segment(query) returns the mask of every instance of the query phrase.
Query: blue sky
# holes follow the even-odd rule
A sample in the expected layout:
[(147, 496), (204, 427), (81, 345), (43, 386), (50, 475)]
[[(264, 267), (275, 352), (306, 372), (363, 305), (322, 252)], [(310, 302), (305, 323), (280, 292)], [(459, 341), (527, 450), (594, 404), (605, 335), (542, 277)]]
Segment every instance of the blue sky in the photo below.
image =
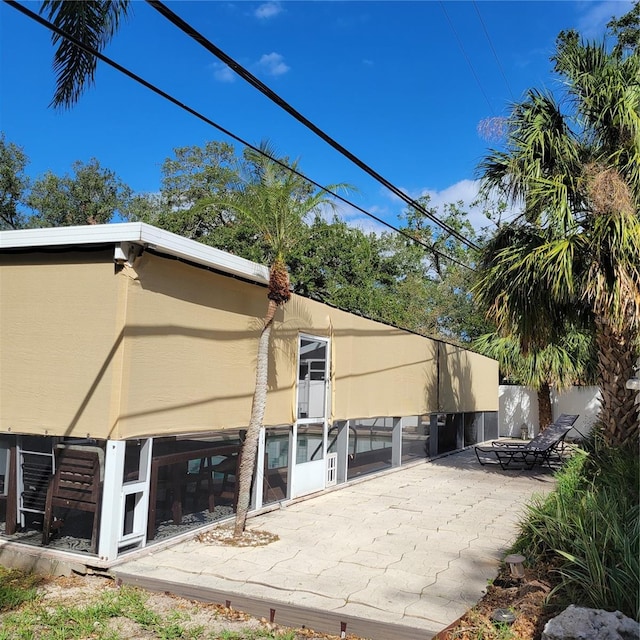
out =
[[(378, 1), (194, 2), (166, 2), (168, 6), (344, 146), (413, 198), (429, 192), (435, 204), (474, 198), (476, 166), (490, 144), (477, 134), (478, 123), (488, 117), (505, 115), (508, 103), (521, 97), (528, 87), (557, 89), (549, 60), (558, 31), (574, 27), (587, 37), (601, 37), (611, 15), (623, 16), (632, 6), (631, 1), (499, 2)], [(139, 193), (159, 190), (161, 164), (176, 146), (201, 145), (210, 140), (227, 140), (222, 134), (100, 63), (95, 84), (72, 110), (61, 112), (48, 107), (53, 92), (52, 49), (48, 30), (0, 2), (0, 129), (30, 157), (29, 174), (35, 177), (49, 170), (60, 175), (70, 171), (72, 161), (96, 158)], [(358, 189), (348, 197), (360, 206), (396, 225), (403, 203), (228, 69), (144, 2), (133, 2), (133, 14), (104, 53), (254, 145), (267, 137), (280, 154), (299, 159), (302, 172), (321, 184), (347, 182)], [(373, 227), (362, 215), (344, 210), (345, 217), (365, 228)], [(24, 3), (37, 12), (40, 2)]]

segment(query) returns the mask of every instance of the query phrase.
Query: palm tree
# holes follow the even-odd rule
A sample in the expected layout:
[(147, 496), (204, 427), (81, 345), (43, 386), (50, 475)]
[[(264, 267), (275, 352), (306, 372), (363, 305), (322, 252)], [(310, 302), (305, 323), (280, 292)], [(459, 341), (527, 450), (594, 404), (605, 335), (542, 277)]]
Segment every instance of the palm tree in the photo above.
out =
[(559, 342), (552, 342), (542, 348), (523, 353), (519, 339), (513, 335), (503, 336), (496, 332), (482, 335), (473, 342), (473, 347), (484, 355), (498, 360), (501, 371), (509, 381), (535, 389), (537, 393), (539, 426), (541, 430), (553, 422), (551, 398), (551, 388), (561, 391), (577, 383), (592, 383), (595, 379), (595, 357), (593, 339), (591, 335), (570, 328)]
[[(83, 43), (101, 52), (110, 41), (124, 19), (128, 16), (130, 0), (44, 0), (40, 10), (54, 25)], [(97, 61), (94, 55), (78, 47), (57, 33), (52, 33), (52, 42), (57, 47), (54, 57), (54, 69), (56, 73), (56, 88), (51, 105), (57, 108), (71, 107), (77, 102), (86, 86), (93, 84)]]
[[(234, 536), (239, 538), (244, 531), (249, 504), (260, 430), (263, 423), (267, 397), (268, 361), (270, 335), (276, 310), (284, 305), (291, 298), (289, 274), (286, 262), (288, 255), (304, 231), (304, 219), (326, 206), (333, 208), (336, 204), (322, 191), (313, 192), (310, 185), (300, 176), (272, 160), (274, 154), (267, 142), (260, 145), (260, 153), (250, 149), (245, 152), (249, 174), (233, 199), (223, 204), (251, 222), (262, 240), (266, 242), (272, 253), (267, 297), (268, 303), (259, 340), (256, 367), (256, 381), (249, 424), (242, 448), (239, 475), (239, 484)], [(326, 188), (333, 191), (347, 185), (331, 185)], [(297, 170), (297, 161), (290, 165), (292, 169)]]
[(480, 165), (484, 194), (497, 193), (524, 210), (517, 222), (501, 228), (483, 251), (475, 293), (500, 331), (518, 336), (525, 352), (556, 338), (569, 319), (574, 325), (589, 323), (595, 330), (598, 359), (598, 381), (602, 395), (601, 422), (607, 438), (611, 444), (635, 445), (639, 436), (633, 398), (624, 386), (631, 373), (638, 349), (640, 324), (640, 218), (640, 55), (637, 49), (608, 53), (604, 44), (583, 43), (576, 32), (560, 33), (553, 62), (566, 86), (571, 110), (565, 115), (552, 95), (532, 90), (510, 112), (505, 150), (491, 150)]

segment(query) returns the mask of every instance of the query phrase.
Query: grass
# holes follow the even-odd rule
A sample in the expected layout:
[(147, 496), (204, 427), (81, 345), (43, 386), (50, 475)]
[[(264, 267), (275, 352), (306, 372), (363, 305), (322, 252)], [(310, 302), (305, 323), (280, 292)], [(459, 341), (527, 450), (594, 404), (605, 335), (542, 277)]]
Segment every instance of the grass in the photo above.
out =
[[(189, 613), (173, 609), (166, 614), (157, 613), (148, 602), (148, 594), (141, 590), (126, 586), (115, 589), (102, 589), (97, 596), (78, 606), (45, 601), (39, 588), (44, 579), (36, 575), (0, 567), (0, 640), (71, 640), (75, 639), (110, 640), (125, 640), (130, 637), (131, 625), (145, 632), (148, 637), (163, 640), (255, 640), (264, 639), (295, 640), (295, 631), (263, 628), (249, 628), (240, 632), (225, 630), (215, 632), (193, 622)], [(119, 631), (123, 624), (113, 624), (116, 618), (118, 622), (127, 621), (129, 631)]]
[(526, 556), (530, 563), (548, 563), (555, 567), (560, 581), (551, 597), (559, 604), (573, 604), (612, 611), (617, 610), (636, 620), (640, 620), (640, 510), (639, 503), (640, 469), (637, 453), (607, 446), (597, 432), (586, 446), (584, 451), (574, 456), (557, 475), (557, 489), (545, 498), (538, 498), (530, 505), (518, 539), (513, 550)]
[(42, 578), (34, 574), (25, 574), (19, 571), (4, 569), (0, 566), (0, 613), (13, 609), (21, 605), (22, 603), (31, 601), (35, 599), (37, 594), (37, 586), (42, 582)]

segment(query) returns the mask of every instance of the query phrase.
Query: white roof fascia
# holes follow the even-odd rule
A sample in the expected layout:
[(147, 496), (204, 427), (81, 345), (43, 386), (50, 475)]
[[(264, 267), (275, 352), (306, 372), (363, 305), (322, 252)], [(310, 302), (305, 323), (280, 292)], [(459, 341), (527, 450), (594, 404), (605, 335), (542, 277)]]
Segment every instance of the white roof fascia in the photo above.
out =
[(0, 249), (66, 246), (129, 242), (224, 272), (261, 283), (268, 283), (270, 271), (267, 267), (198, 242), (141, 222), (111, 224), (0, 231)]

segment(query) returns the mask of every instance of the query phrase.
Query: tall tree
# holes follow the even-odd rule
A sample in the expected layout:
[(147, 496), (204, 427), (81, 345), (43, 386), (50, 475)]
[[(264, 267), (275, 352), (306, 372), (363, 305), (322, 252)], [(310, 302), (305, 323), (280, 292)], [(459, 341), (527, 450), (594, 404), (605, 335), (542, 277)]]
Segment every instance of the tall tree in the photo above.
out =
[(87, 163), (77, 161), (72, 164), (73, 173), (61, 177), (49, 172), (34, 182), (25, 204), (35, 211), (28, 221), (29, 227), (44, 227), (95, 224), (103, 224), (112, 221), (116, 214), (126, 212), (131, 195), (131, 190), (113, 171), (103, 168), (96, 159), (92, 159)]
[(25, 225), (25, 216), (21, 209), (30, 184), (29, 178), (25, 174), (25, 169), (28, 163), (28, 158), (22, 149), (14, 143), (7, 142), (3, 132), (0, 136), (0, 229), (19, 229)]
[[(259, 435), (263, 422), (267, 397), (269, 343), (275, 311), (290, 299), (290, 281), (286, 260), (292, 248), (299, 239), (304, 228), (303, 221), (309, 215), (326, 206), (333, 206), (333, 201), (322, 191), (312, 192), (309, 184), (297, 175), (274, 162), (270, 157), (275, 157), (273, 150), (266, 142), (260, 148), (268, 157), (250, 150), (246, 152), (250, 170), (243, 185), (223, 206), (230, 207), (243, 217), (251, 221), (260, 232), (271, 251), (269, 284), (267, 293), (268, 303), (259, 340), (256, 367), (256, 380), (250, 419), (242, 450), (238, 482), (239, 486), (234, 535), (239, 538), (244, 531), (250, 500), (250, 492), (254, 471)], [(203, 199), (198, 206), (203, 207), (212, 204)], [(297, 169), (297, 162), (292, 162), (291, 167)], [(333, 190), (340, 185), (328, 187)]]
[(523, 217), (514, 224), (502, 227), (485, 249), (475, 291), (500, 330), (517, 335), (527, 352), (532, 345), (543, 346), (554, 339), (569, 318), (573, 323), (589, 322), (595, 329), (598, 358), (598, 381), (602, 395), (601, 421), (607, 438), (612, 444), (638, 446), (638, 428), (633, 397), (624, 386), (631, 374), (638, 347), (640, 324), (640, 217), (640, 56), (637, 49), (626, 47), (607, 50), (604, 43), (583, 42), (575, 31), (561, 32), (553, 59), (555, 70), (565, 82), (571, 110), (564, 114), (552, 95), (531, 89), (524, 100), (512, 108), (504, 150), (491, 150), (480, 166), (484, 192), (497, 191), (512, 203), (523, 207)]
[[(473, 269), (478, 257), (477, 252), (447, 232), (430, 222), (424, 214), (410, 207), (404, 214), (406, 223), (403, 228), (408, 234), (431, 247), (430, 251), (402, 237), (395, 237), (396, 244), (405, 245), (401, 256), (414, 255), (421, 267), (421, 273), (411, 267), (411, 259), (403, 265), (401, 270), (405, 275), (398, 287), (398, 293), (403, 305), (411, 306), (416, 325), (408, 327), (420, 333), (466, 344), (476, 337), (491, 330), (493, 326), (485, 320), (470, 294), (470, 289), (473, 282)], [(422, 207), (445, 222), (450, 227), (476, 245), (480, 245), (485, 241), (475, 231), (461, 202), (445, 204), (440, 210), (432, 206), (428, 194), (418, 200)], [(417, 286), (416, 276), (422, 281), (423, 286)], [(455, 260), (449, 260), (442, 256), (449, 256)]]
[[(44, 0), (40, 11), (56, 26), (81, 42), (102, 52), (128, 14), (130, 6), (129, 0)], [(53, 32), (52, 41), (57, 48), (54, 55), (54, 70), (56, 74), (56, 88), (51, 104), (57, 108), (71, 107), (76, 103), (86, 87), (93, 84), (97, 62), (94, 55), (73, 44), (69, 40)]]

